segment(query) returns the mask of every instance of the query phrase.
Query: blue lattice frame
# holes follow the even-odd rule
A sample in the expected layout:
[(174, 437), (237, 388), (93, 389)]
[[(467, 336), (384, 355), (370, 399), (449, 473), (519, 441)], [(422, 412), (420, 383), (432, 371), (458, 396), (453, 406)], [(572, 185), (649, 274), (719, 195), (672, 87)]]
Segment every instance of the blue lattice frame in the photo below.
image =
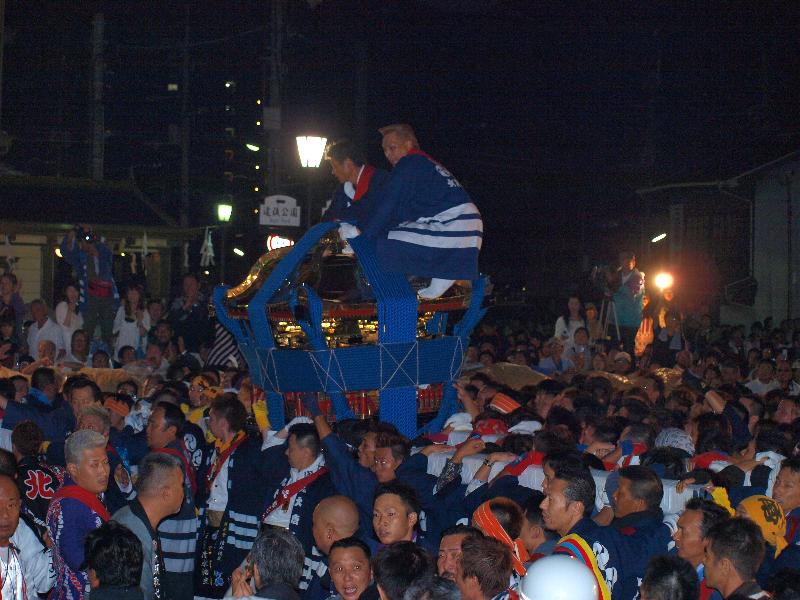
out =
[[(444, 393), (439, 413), (423, 430), (437, 430), (457, 408), (456, 392), (452, 384), (459, 375), (470, 333), (486, 312), (482, 306), (486, 285), (485, 278), (473, 281), (471, 302), (461, 321), (453, 326), (453, 335), (427, 340), (417, 340), (417, 299), (403, 274), (383, 272), (378, 268), (373, 241), (359, 237), (349, 241), (376, 298), (378, 319), (378, 344), (330, 349), (321, 330), (322, 303), (314, 291), (306, 287), (309, 321), (299, 322), (309, 340), (312, 350), (277, 348), (267, 314), (267, 304), (308, 253), (326, 233), (337, 227), (336, 223), (322, 223), (310, 229), (275, 268), (248, 305), (248, 321), (230, 318), (225, 302), (228, 286), (219, 286), (214, 290), (213, 303), (220, 323), (233, 334), (248, 363), (253, 383), (266, 390), (270, 422), (276, 430), (285, 424), (283, 392), (325, 392), (330, 394), (337, 419), (353, 417), (343, 392), (376, 389), (380, 391), (381, 419), (395, 424), (407, 437), (417, 434), (417, 414), (416, 389), (419, 384), (444, 383)], [(445, 331), (447, 313), (437, 313), (429, 325), (429, 330)], [(296, 292), (290, 299), (290, 305), (297, 305)]]

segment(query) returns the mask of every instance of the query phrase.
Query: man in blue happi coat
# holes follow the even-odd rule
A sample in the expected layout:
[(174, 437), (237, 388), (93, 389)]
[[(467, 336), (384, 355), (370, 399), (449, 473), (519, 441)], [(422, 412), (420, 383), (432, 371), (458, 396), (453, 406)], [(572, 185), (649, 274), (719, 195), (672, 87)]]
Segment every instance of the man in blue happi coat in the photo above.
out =
[(546, 465), (543, 489), (546, 496), (541, 505), (544, 522), (547, 528), (557, 532), (561, 537), (554, 550), (554, 554), (566, 554), (583, 562), (591, 569), (602, 592), (601, 597), (622, 600), (624, 596), (622, 582), (626, 582), (629, 575), (628, 565), (637, 555), (636, 541), (612, 527), (601, 527), (590, 518), (596, 497), (596, 488), (590, 470), (573, 457), (568, 457), (562, 460), (550, 460)]
[(774, 483), (772, 494), (773, 499), (780, 504), (786, 516), (787, 525), (786, 540), (789, 544), (800, 545), (800, 459), (793, 457), (783, 461)]
[(306, 394), (303, 398), (303, 406), (314, 418), (314, 424), (317, 429), (327, 466), (330, 470), (332, 481), (337, 493), (350, 498), (358, 507), (361, 528), (358, 535), (366, 540), (370, 535), (369, 525), (372, 521), (374, 495), (380, 484), (399, 481), (412, 487), (425, 511), (432, 511), (436, 500), (432, 492), (437, 479), (427, 473), (427, 456), (422, 454), (410, 455), (410, 443), (401, 435), (384, 431), (374, 435), (359, 448), (359, 459), (355, 459), (344, 441), (332, 431), (321, 411), (314, 395)]
[[(370, 200), (369, 213), (360, 228), (363, 236), (376, 242), (379, 265), (383, 270), (432, 279), (430, 285), (417, 293), (421, 298), (428, 299), (439, 297), (458, 279), (476, 279), (478, 275), (478, 255), (482, 241), (482, 220), (478, 210), (460, 184), (446, 168), (421, 150), (413, 129), (407, 124), (396, 124), (381, 128), (383, 150), (393, 169), (385, 185)], [(343, 231), (344, 237), (353, 237), (357, 231)]]
[(97, 236), (88, 224), (79, 224), (65, 235), (60, 247), (61, 254), (74, 270), (80, 285), (79, 308), (84, 317), (85, 328), (91, 340), (95, 334), (96, 326), (100, 326), (102, 339), (108, 348), (112, 347), (113, 321), (119, 301), (119, 295), (113, 275), (113, 256), (111, 251), (101, 238)]
[(663, 496), (663, 485), (660, 479), (650, 468), (638, 464), (622, 468), (619, 472), (619, 485), (614, 494), (614, 516), (613, 527), (632, 542), (636, 552), (625, 557), (625, 578), (619, 581), (621, 598), (626, 600), (638, 598), (640, 584), (651, 558), (667, 553), (671, 544), (671, 530), (664, 522), (664, 516), (660, 507)]
[(335, 190), (329, 206), (322, 217), (322, 221), (345, 221), (359, 226), (369, 213), (370, 207), (370, 200), (374, 198), (375, 194), (389, 177), (389, 173), (366, 163), (364, 156), (360, 149), (348, 140), (340, 140), (330, 145), (327, 150), (326, 156), (330, 163), (332, 173), (341, 184)]

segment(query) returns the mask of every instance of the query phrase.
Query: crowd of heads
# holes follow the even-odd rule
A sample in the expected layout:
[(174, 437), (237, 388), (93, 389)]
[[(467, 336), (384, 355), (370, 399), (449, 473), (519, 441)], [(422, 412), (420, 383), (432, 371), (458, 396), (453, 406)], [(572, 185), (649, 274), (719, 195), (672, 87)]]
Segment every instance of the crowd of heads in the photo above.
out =
[[(529, 489), (524, 498), (492, 497), (469, 516), (470, 525), (449, 523), (438, 532), (438, 556), (423, 545), (427, 511), (418, 488), (402, 478), (402, 468), (418, 452), (430, 459), (440, 441), (426, 435), (409, 440), (392, 425), (373, 418), (334, 423), (333, 430), (352, 450), (353, 461), (373, 474), (377, 485), (370, 491), (371, 521), (365, 523), (353, 499), (337, 493), (319, 502), (313, 510), (313, 542), (326, 559), (333, 590), (346, 600), (356, 600), (374, 586), (385, 600), (440, 598), (491, 599), (520, 583), (526, 569), (551, 553), (556, 543), (588, 518), (605, 527), (642, 514), (660, 515), (667, 491), (694, 485), (695, 496), (680, 506), (671, 534), (676, 551), (654, 554), (641, 576), (642, 599), (697, 598), (701, 583), (727, 596), (752, 581), (789, 599), (794, 586), (786, 571), (763, 571), (792, 552), (793, 540), (787, 540), (793, 512), (800, 509), (800, 321), (754, 323), (749, 329), (715, 324), (710, 315), (684, 315), (670, 292), (652, 300), (643, 317), (652, 324), (631, 348), (613, 336), (614, 325), (602, 322), (597, 305), (570, 296), (553, 329), (516, 320), (480, 323), (469, 346), (461, 378), (455, 383), (460, 412), (444, 424), (441, 434), (471, 433), (453, 445), (445, 470), (476, 454), (485, 459), (468, 485), (491, 484), (493, 465), (527, 459), (542, 470), (541, 491)], [(50, 338), (39, 341), (27, 373), (0, 381), (0, 396), (11, 402), (66, 403), (75, 418), (75, 429), (62, 444), (66, 476), (93, 495), (106, 492), (112, 472), (108, 451), (111, 436), (137, 424), (149, 450), (163, 449), (180, 441), (191, 422), (221, 449), (237, 435), (267, 436), (257, 418), (259, 398), (243, 365), (229, 366), (205, 362), (213, 348), (211, 335), (195, 336), (189, 349), (180, 312), (188, 316), (202, 302), (196, 277), (185, 277), (182, 294), (167, 308), (135, 285), (127, 286), (120, 307), (124, 319), (140, 325), (146, 312), (150, 323), (136, 345), (107, 346), (80, 327), (73, 329), (69, 345), (61, 349)], [(96, 586), (127, 586), (141, 578), (141, 552), (128, 530), (112, 520), (87, 536), (85, 569)], [(297, 538), (284, 528), (264, 527), (255, 539), (242, 570), (256, 590), (272, 584), (299, 587), (306, 553)], [(135, 491), (141, 503), (163, 518), (176, 514), (187, 499), (183, 462), (168, 453), (148, 453), (136, 466)], [(328, 460), (320, 427), (316, 422), (295, 422), (285, 430), (285, 457), (292, 471), (303, 472)], [(143, 369), (107, 394), (86, 375), (65, 377), (59, 362), (68, 355), (96, 368)], [(10, 474), (15, 461), (38, 456), (50, 440), (34, 422), (24, 420), (11, 433)], [(13, 534), (23, 503), (13, 479), (0, 474), (0, 545)], [(501, 360), (540, 371), (527, 385), (505, 381), (490, 369)], [(385, 132), (384, 149), (390, 161), (399, 148), (417, 147), (414, 136), (399, 125)], [(25, 370), (25, 339), (16, 340), (16, 321), (0, 319), (0, 333), (18, 343), (13, 365)], [(41, 326), (48, 318), (48, 306), (38, 299), (29, 305), (30, 317)], [(330, 149), (332, 164), (351, 157), (347, 148)], [(69, 311), (77, 300), (75, 285), (64, 291)], [(602, 490), (595, 472), (611, 473)], [(203, 305), (203, 328), (211, 327)]]

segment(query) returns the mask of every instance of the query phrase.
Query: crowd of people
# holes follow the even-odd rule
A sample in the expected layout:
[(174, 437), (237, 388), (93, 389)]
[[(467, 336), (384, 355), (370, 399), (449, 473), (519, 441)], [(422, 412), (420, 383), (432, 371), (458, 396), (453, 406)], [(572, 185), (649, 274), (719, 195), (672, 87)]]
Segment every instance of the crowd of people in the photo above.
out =
[[(180, 319), (160, 318), (141, 337), (153, 334), (142, 363), (108, 352), (105, 364), (135, 374), (106, 394), (84, 373), (63, 378), (65, 364), (42, 339), (32, 372), (0, 380), (0, 446), (0, 570), (4, 597), (101, 598), (217, 598), (221, 596), (318, 599), (419, 598), (542, 598), (547, 585), (576, 584), (556, 563), (532, 579), (525, 572), (552, 555), (565, 555), (585, 564), (593, 585), (586, 598), (725, 598), (796, 597), (800, 592), (800, 458), (795, 456), (800, 432), (800, 377), (794, 321), (754, 324), (748, 337), (741, 329), (679, 315), (681, 346), (658, 349), (661, 332), (671, 330), (669, 310), (640, 355), (597, 333), (591, 307), (572, 296), (549, 336), (526, 330), (521, 323), (483, 321), (476, 330), (456, 386), (460, 407), (441, 430), (410, 440), (376, 418), (328, 423), (314, 394), (303, 397), (304, 413), (279, 430), (271, 430), (264, 400), (253, 387), (244, 364), (210, 362), (208, 341), (192, 352), (179, 337)], [(541, 372), (539, 385), (513, 388), (486, 373), (496, 356)], [(166, 314), (191, 314), (203, 301), (194, 276), (185, 277), (182, 294)], [(96, 340), (77, 345), (81, 365), (92, 364), (91, 344), (102, 354), (102, 329), (98, 324)], [(47, 307), (36, 300), (26, 307), (33, 325), (49, 318)]]
[[(754, 323), (750, 329), (716, 324), (710, 315), (683, 315), (670, 289), (647, 302), (644, 279), (631, 252), (620, 252), (618, 269), (609, 272), (602, 309), (573, 295), (552, 327), (535, 331), (520, 320), (482, 321), (475, 331), (455, 387), (459, 408), (440, 429), (410, 439), (377, 417), (329, 422), (316, 394), (303, 394), (301, 412), (284, 427), (272, 428), (267, 406), (229, 334), (210, 319), (197, 277), (184, 275), (179, 296), (167, 305), (133, 284), (117, 291), (106, 246), (82, 224), (66, 235), (60, 249), (77, 277), (53, 312), (41, 298), (25, 304), (13, 273), (0, 276), (0, 355), (9, 377), (0, 380), (0, 595), (4, 598), (189, 600), (230, 596), (282, 600), (550, 600), (693, 600), (759, 598), (800, 599), (800, 320)], [(421, 228), (408, 213), (399, 228), (392, 219), (358, 214), (374, 176), (346, 144), (328, 152), (335, 174), (344, 185), (329, 218), (352, 217), (342, 237), (375, 236), (384, 267), (415, 259)], [(422, 152), (404, 125), (384, 131), (384, 151), (409, 181), (436, 177), (441, 190), (461, 188), (448, 172)], [(475, 208), (460, 192), (436, 207), (437, 215), (456, 209), (460, 235), (479, 248)], [(462, 272), (417, 269), (430, 280), (421, 297), (442, 294)], [(505, 380), (493, 363), (512, 362), (531, 376), (526, 384)], [(113, 390), (100, 390), (101, 374), (120, 373)]]

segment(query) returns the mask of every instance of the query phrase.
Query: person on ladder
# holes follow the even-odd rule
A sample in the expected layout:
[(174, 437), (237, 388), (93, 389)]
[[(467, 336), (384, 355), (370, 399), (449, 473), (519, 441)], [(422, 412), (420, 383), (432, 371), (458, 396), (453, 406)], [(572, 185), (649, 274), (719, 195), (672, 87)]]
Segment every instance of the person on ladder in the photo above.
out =
[(629, 251), (623, 251), (619, 253), (620, 267), (616, 274), (615, 281), (610, 286), (613, 291), (613, 296), (610, 302), (613, 309), (611, 313), (618, 330), (618, 341), (622, 343), (623, 350), (634, 357), (635, 351), (635, 338), (642, 322), (643, 301), (645, 293), (645, 275), (636, 269), (636, 258), (634, 253)]

